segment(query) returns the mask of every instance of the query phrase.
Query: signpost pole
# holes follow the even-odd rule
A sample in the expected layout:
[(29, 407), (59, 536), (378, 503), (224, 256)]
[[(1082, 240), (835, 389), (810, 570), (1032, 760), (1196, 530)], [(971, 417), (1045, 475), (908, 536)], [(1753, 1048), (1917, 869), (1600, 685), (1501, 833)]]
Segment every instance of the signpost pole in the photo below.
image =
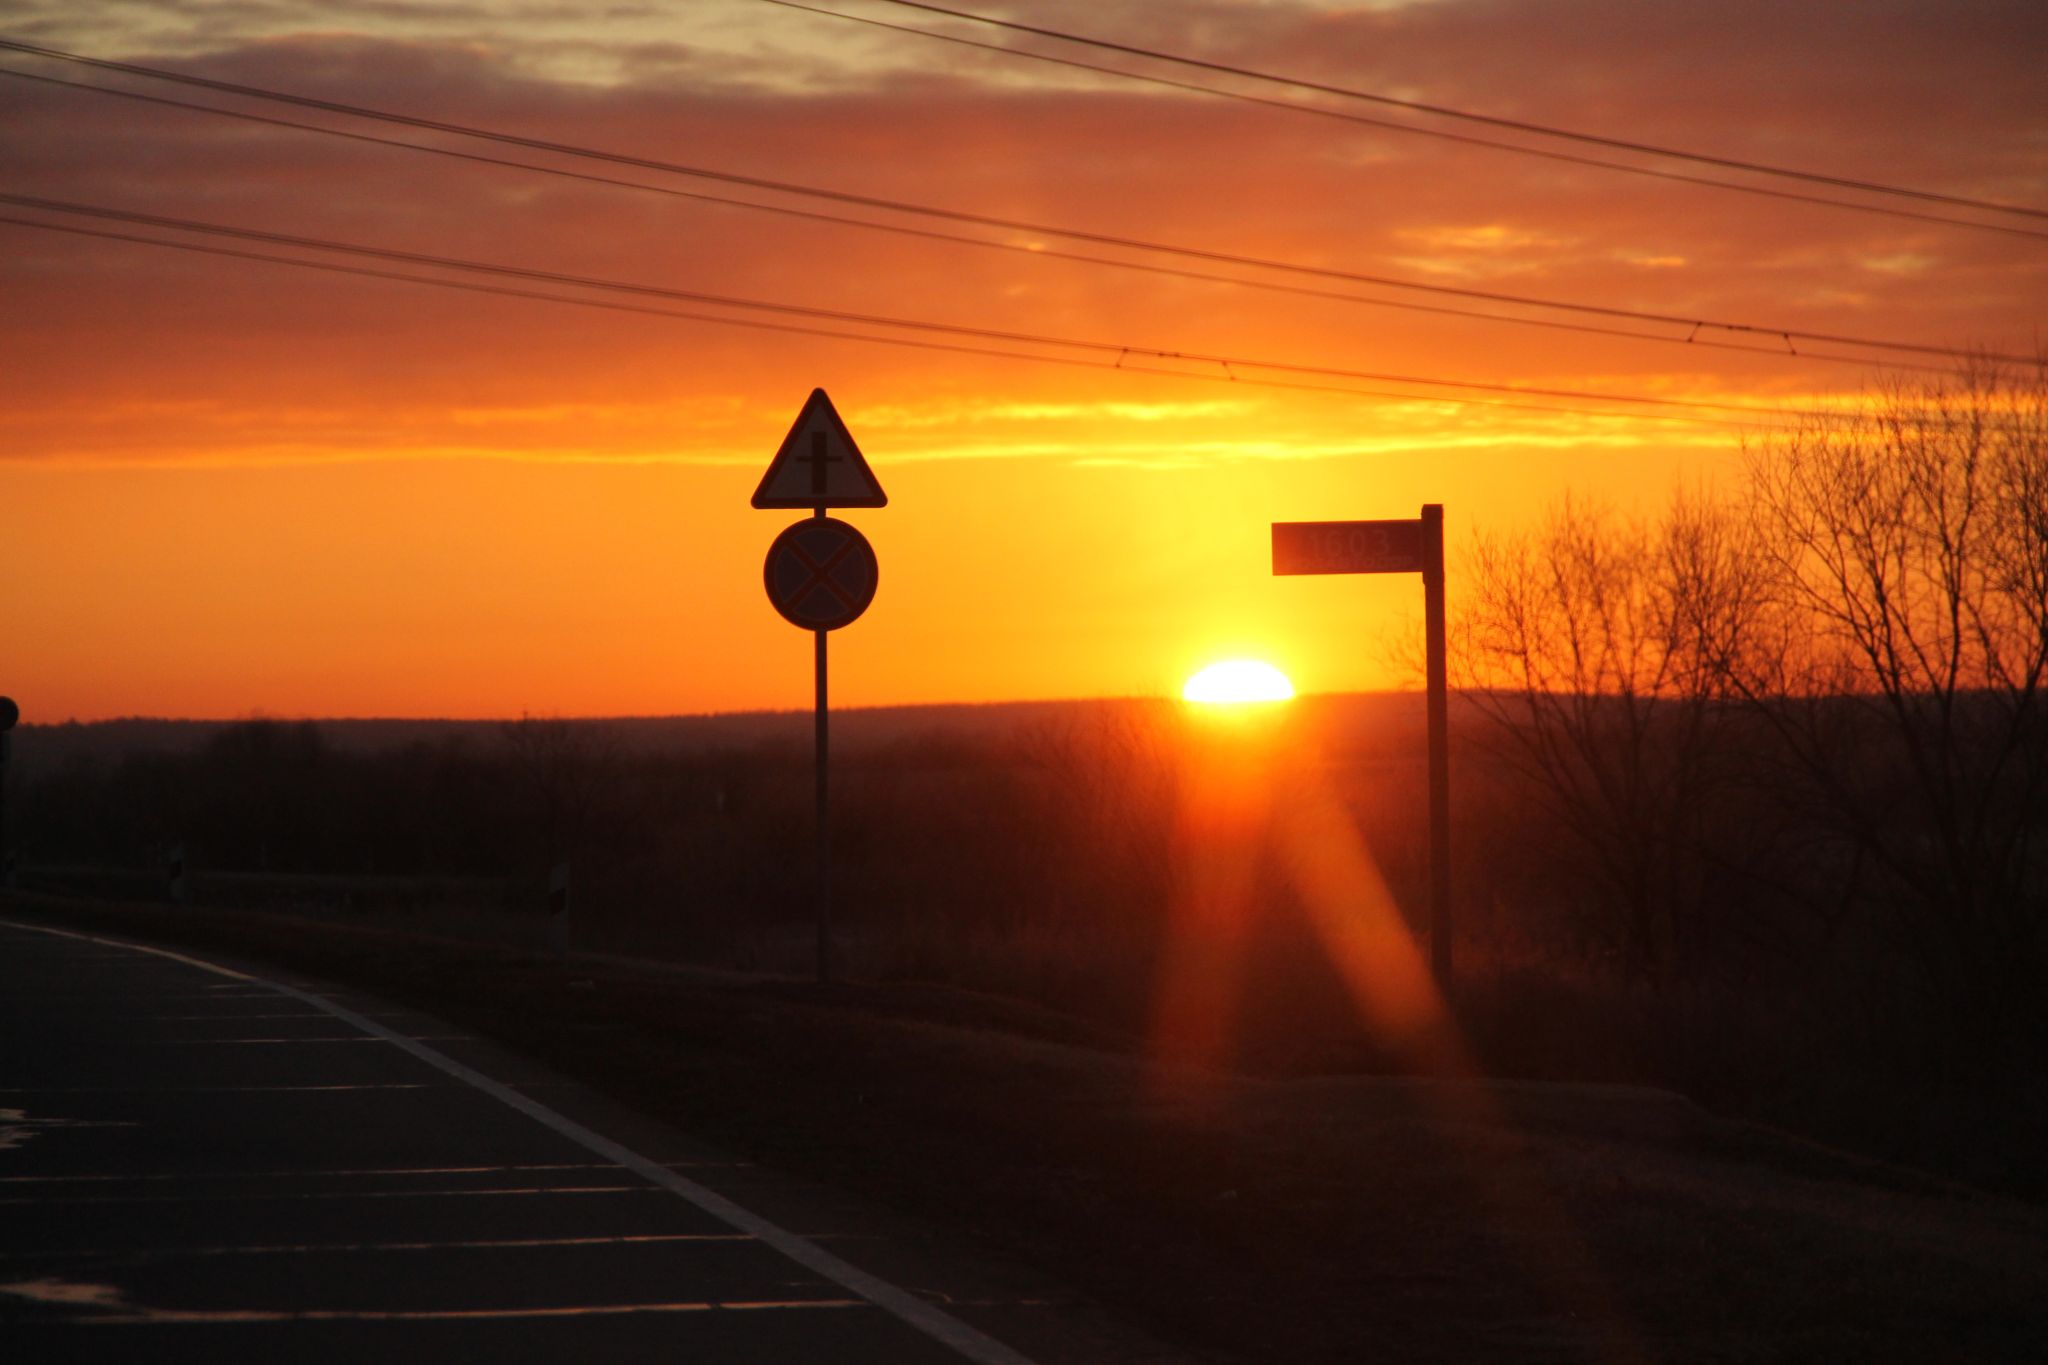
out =
[(564, 859), (553, 864), (550, 870), (548, 885), (548, 934), (550, 950), (557, 956), (568, 956), (572, 942), (570, 911), (570, 897), (572, 868), (570, 860)]
[(1439, 989), (1447, 999), (1453, 990), (1453, 919), (1451, 903), (1447, 656), (1442, 504), (1425, 504), (1418, 519), (1272, 523), (1272, 572), (1279, 575), (1420, 573), (1425, 585), (1427, 743), (1429, 778), (1428, 798), (1430, 845), (1428, 929), (1432, 972)]
[(15, 884), (15, 865), (10, 846), (7, 841), (6, 796), (7, 765), (11, 744), (11, 734), (0, 728), (0, 890), (12, 889)]
[(6, 787), (7, 769), (11, 746), (11, 731), (19, 720), (19, 708), (12, 698), (0, 695), (0, 889), (13, 889), (16, 880), (14, 856), (7, 835), (6, 806)]
[(1453, 981), (1453, 930), (1451, 898), (1447, 659), (1442, 504), (1427, 504), (1421, 510), (1426, 637), (1426, 675), (1430, 801), (1430, 939), (1432, 970), (1440, 990), (1449, 995)]
[(815, 825), (816, 979), (821, 986), (831, 979), (831, 852), (829, 794), (828, 632), (851, 623), (865, 611), (876, 592), (879, 570), (872, 548), (856, 528), (828, 516), (829, 507), (886, 507), (888, 499), (824, 390), (813, 389), (750, 500), (755, 508), (811, 508), (814, 516), (787, 527), (771, 546), (764, 568), (764, 584), (772, 605), (789, 622), (814, 634), (815, 704)]
[(830, 981), (830, 926), (831, 904), (829, 795), (829, 721), (827, 671), (827, 630), (814, 631), (816, 696), (815, 709), (817, 965), (817, 980), (822, 986)]
[[(828, 630), (815, 630), (815, 730), (816, 820), (817, 981), (821, 986), (830, 982), (830, 919), (831, 911), (829, 777)], [(820, 504), (815, 515), (821, 518), (826, 515), (826, 508)]]

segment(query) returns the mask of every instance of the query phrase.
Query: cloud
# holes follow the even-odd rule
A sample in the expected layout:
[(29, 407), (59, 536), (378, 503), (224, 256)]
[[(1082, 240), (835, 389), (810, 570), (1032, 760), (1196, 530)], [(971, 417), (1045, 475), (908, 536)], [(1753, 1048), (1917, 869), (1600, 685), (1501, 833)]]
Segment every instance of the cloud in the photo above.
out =
[[(985, 84), (989, 59), (745, 5), (707, 7), (699, 25), (638, 6), (580, 25), (566, 6), (144, 6), (86, 36), (63, 7), (25, 5), (21, 27), (219, 77), (739, 173), (1203, 249), (1699, 318), (1934, 341), (2026, 340), (2048, 296), (2039, 244), (1644, 180), (1147, 88), (1049, 77)], [(525, 267), (1109, 346), (1078, 358), (1121, 363), (1121, 346), (1557, 386), (1590, 376), (1639, 388), (1663, 375), (1766, 394), (1857, 375), (1274, 294), (751, 212), (0, 81), (0, 147), (17, 192)], [(139, 453), (158, 429), (165, 458), (188, 458), (196, 439), (271, 451), (371, 440), (442, 448), (481, 411), (510, 449), (587, 448), (566, 410), (699, 417), (688, 404), (715, 397), (768, 407), (823, 368), (892, 401), (1070, 412), (1076, 434), (1176, 398), (1177, 385), (478, 296), (6, 227), (4, 345), (24, 358), (4, 422), (14, 456), (75, 454), (101, 437)], [(1491, 112), (1968, 193), (2048, 199), (2048, 105), (2032, 63), (2048, 24), (2035, 4), (1647, 7), (1583, 0), (1531, 5), (1448, 1), (1332, 14), (1296, 5), (1197, 4), (1173, 42), (1249, 64)], [(1140, 261), (1132, 251), (498, 148), (483, 153), (898, 226)], [(1136, 10), (1031, 6), (1035, 20), (1158, 43)], [(1538, 316), (1530, 310), (1182, 261), (1169, 264), (1388, 299)], [(659, 446), (658, 419), (622, 415), (609, 425), (630, 455)], [(171, 428), (158, 414), (197, 396), (242, 417)], [(464, 147), (462, 141), (289, 110), (281, 116)]]

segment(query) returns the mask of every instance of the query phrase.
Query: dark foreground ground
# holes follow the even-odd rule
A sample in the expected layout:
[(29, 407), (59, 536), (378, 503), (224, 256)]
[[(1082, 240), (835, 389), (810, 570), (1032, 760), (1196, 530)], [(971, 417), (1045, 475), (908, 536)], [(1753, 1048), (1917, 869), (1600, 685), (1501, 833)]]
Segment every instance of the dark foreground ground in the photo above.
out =
[(1034, 1263), (1198, 1358), (1219, 1361), (2032, 1361), (2048, 1360), (2048, 1213), (1713, 1118), (1672, 1094), (1623, 1088), (1345, 1079), (1166, 1078), (1066, 1022), (971, 996), (913, 989), (734, 982), (583, 960), (572, 962), (260, 915), (73, 902), (0, 896), (0, 915), (199, 948), (351, 985), (473, 1029), (735, 1156), (849, 1189), (949, 1227), (984, 1248)]

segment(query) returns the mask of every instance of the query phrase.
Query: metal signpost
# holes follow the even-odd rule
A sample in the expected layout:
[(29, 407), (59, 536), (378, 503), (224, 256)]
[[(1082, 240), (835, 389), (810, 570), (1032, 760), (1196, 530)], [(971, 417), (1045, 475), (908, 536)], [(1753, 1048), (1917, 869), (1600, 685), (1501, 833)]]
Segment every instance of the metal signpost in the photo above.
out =
[(189, 895), (185, 845), (180, 841), (171, 845), (166, 856), (167, 897), (171, 904), (182, 905), (188, 901)]
[(814, 388), (751, 498), (754, 508), (811, 508), (813, 517), (791, 524), (773, 541), (764, 564), (764, 584), (772, 606), (790, 623), (814, 633), (815, 689), (817, 980), (830, 981), (830, 865), (827, 634), (856, 620), (871, 603), (879, 583), (878, 561), (870, 544), (854, 526), (825, 515), (828, 507), (886, 507), (887, 498), (824, 390)]
[(553, 864), (550, 870), (547, 895), (549, 948), (556, 956), (568, 956), (572, 942), (570, 908), (571, 863), (564, 859)]
[(14, 855), (7, 837), (6, 812), (6, 787), (7, 765), (11, 747), (11, 731), (19, 721), (19, 707), (10, 697), (0, 696), (0, 889), (13, 889), (16, 879)]
[(1425, 592), (1430, 834), (1430, 905), (1429, 928), (1432, 970), (1440, 988), (1448, 995), (1453, 983), (1452, 921), (1450, 887), (1447, 704), (1442, 506), (1430, 503), (1415, 520), (1272, 523), (1272, 573), (1278, 575), (1374, 573), (1421, 573)]

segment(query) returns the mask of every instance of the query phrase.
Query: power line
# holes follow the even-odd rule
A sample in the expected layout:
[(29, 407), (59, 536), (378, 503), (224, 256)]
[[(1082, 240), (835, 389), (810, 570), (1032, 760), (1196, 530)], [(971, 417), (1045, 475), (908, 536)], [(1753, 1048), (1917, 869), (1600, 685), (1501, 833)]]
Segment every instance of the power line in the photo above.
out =
[(1246, 92), (1096, 64), (1066, 57), (1007, 46), (787, 0), (759, 0), (763, 3), (965, 47), (1264, 107), (1552, 161), (1781, 200), (2006, 235), (2048, 240), (2048, 231), (1954, 217), (1804, 193), (1625, 163), (1356, 114), (1321, 106), (1258, 96)]
[(883, 3), (1122, 54), (1344, 98), (1364, 101), (1467, 122), (1587, 144), (1848, 189), (2048, 220), (2048, 209), (1991, 201), (1743, 160), (1566, 129), (1552, 125), (1488, 115), (1424, 102), (1301, 79), (959, 10), (920, 0), (877, 0)]
[(2031, 365), (2031, 357), (1965, 351), (1957, 348), (1674, 315), (1421, 282), (1074, 229), (720, 171), (496, 131), (97, 58), (0, 38), (0, 48), (229, 93), (535, 150), (825, 200), (964, 223), (1310, 277), (1693, 329), (1719, 331), (1792, 341), (1796, 340), (1957, 359), (1973, 358)]
[(853, 341), (902, 348), (1197, 381), (1390, 400), (1401, 403), (1425, 402), (1629, 421), (1648, 421), (1751, 430), (1786, 430), (1767, 423), (1757, 426), (1732, 420), (1668, 413), (1619, 412), (1447, 395), (1419, 395), (1362, 389), (1352, 386), (1263, 379), (1031, 353), (910, 338), (874, 335), (754, 319), (722, 317), (610, 300), (578, 297), (236, 249), (0, 215), (0, 224), (211, 255), (481, 294), (777, 333)]
[[(1239, 370), (1498, 393), (1529, 397), (1619, 403), (1642, 407), (1731, 412), (1754, 418), (1817, 418), (1826, 415), (1815, 411), (1441, 379), (1433, 376), (1409, 376), (934, 323), (770, 301), (755, 300), (388, 249), (2, 193), (0, 202), (47, 212), (70, 213), (121, 222), (538, 282), (857, 324), (1081, 351), (1107, 357), (1093, 367), (1151, 373), (1190, 373), (1129, 364), (1130, 357), (1213, 366), (1215, 379), (1266, 387), (1318, 387), (1241, 375)], [(1, 222), (154, 245), (171, 246), (424, 283), (462, 284), (293, 258), (266, 256), (8, 217)], [(1501, 405), (1494, 401), (1451, 396), (1375, 392), (1367, 395), (1395, 399)], [(1628, 414), (1519, 404), (1537, 410), (1620, 417)], [(693, 320), (758, 326), (751, 320), (676, 314)], [(908, 341), (810, 329), (812, 334), (867, 340)], [(558, 296), (511, 291), (517, 296), (583, 302)], [(961, 349), (919, 339), (916, 344), (927, 349)], [(1730, 426), (1728, 421), (1685, 416), (1683, 420)], [(1007, 353), (1010, 358), (1062, 359)], [(1330, 391), (1358, 393), (1346, 385)], [(972, 354), (1000, 354), (972, 347)], [(484, 292), (509, 292), (497, 286)]]
[(1947, 368), (1897, 360), (1701, 338), (1694, 334), (1681, 336), (1397, 300), (1085, 254), (1050, 247), (995, 240), (681, 189), (458, 149), (423, 144), (239, 110), (0, 67), (0, 76), (360, 143), (551, 176), (591, 184), (853, 228), (1136, 272), (1372, 307), (1592, 335), (1794, 359), (1946, 374)]

